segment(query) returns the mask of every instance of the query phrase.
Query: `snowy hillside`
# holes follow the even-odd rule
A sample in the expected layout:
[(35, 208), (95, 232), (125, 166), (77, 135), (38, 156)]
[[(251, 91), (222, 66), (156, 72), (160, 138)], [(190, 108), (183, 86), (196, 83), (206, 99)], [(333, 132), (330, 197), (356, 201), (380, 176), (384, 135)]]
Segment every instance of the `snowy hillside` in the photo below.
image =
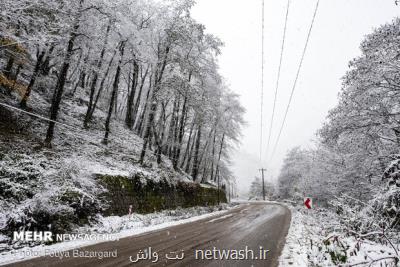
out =
[[(217, 60), (222, 43), (218, 38), (205, 32), (204, 26), (190, 17), (191, 1), (170, 2), (144, 1), (41, 1), (22, 1), (1, 1), (0, 36), (0, 222), (1, 243), (10, 243), (13, 231), (29, 230), (62, 232), (71, 231), (80, 226), (95, 223), (100, 215), (118, 202), (119, 213), (127, 213), (131, 206), (138, 210), (147, 212), (180, 206), (211, 205), (226, 201), (226, 187), (234, 180), (229, 165), (229, 153), (238, 140), (244, 122), (242, 117), (244, 112), (237, 95), (229, 89), (218, 72)], [(110, 191), (103, 179), (115, 187)], [(127, 189), (142, 188), (137, 192)]]

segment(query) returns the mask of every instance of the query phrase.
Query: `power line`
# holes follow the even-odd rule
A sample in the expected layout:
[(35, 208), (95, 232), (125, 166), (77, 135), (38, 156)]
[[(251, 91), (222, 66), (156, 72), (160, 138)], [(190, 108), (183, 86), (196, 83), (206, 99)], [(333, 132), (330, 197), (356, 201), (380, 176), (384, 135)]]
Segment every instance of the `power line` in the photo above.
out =
[(262, 44), (261, 51), (262, 54), (261, 59), (261, 106), (260, 125), (260, 152), (259, 159), (260, 157), (260, 162), (262, 161), (262, 157), (263, 137), (263, 110), (264, 86), (264, 23), (265, 19), (264, 14), (264, 0), (262, 0), (262, 39), (261, 46)]
[(268, 138), (266, 152), (266, 156), (268, 156), (269, 149), (272, 132), (273, 125), (275, 114), (277, 97), (279, 85), (281, 70), (283, 56), (285, 43), (287, 26), (289, 11), (290, 4), (290, 0), (287, 1), (286, 12), (285, 21), (284, 23), (282, 40), (281, 47), (280, 57), (277, 75), (275, 91), (273, 106), (271, 118), (270, 123)]
[(20, 108), (15, 107), (5, 103), (0, 102), (0, 106), (1, 106), (17, 111), (45, 121), (52, 122), (59, 125), (77, 132), (85, 133), (86, 135), (86, 132), (82, 131), (77, 129), (77, 126), (74, 126), (66, 124), (53, 120), (47, 118), (37, 114), (30, 112), (27, 111)]
[(289, 101), (286, 108), (284, 118), (282, 122), (276, 142), (274, 146), (273, 152), (272, 152), (270, 160), (272, 159), (274, 155), (282, 133), (287, 117), (288, 113), (296, 87), (299, 76), (302, 66), (305, 55), (308, 45), (311, 34), (319, 6), (319, 1), (321, 0), (317, 0), (317, 1), (312, 19), (310, 27), (308, 32), (306, 41), (302, 54), (298, 68), (294, 82), (290, 96)]
[[(88, 134), (88, 132), (84, 130), (80, 130), (78, 126), (71, 125), (52, 120), (38, 114), (27, 111), (8, 104), (3, 102), (0, 102), (0, 106), (2, 106), (9, 109), (34, 117), (44, 121), (50, 122), (54, 122), (55, 124), (71, 130), (81, 136), (79, 137), (85, 141), (90, 143), (91, 142), (87, 140)], [(128, 143), (124, 140), (119, 139), (119, 141), (128, 146), (133, 146), (140, 147), (136, 144), (132, 143)], [(121, 152), (116, 153), (108, 151), (110, 153), (117, 155), (123, 155), (129, 157), (133, 155), (125, 154)], [(119, 138), (117, 137), (121, 137), (117, 135), (114, 135), (114, 137)]]

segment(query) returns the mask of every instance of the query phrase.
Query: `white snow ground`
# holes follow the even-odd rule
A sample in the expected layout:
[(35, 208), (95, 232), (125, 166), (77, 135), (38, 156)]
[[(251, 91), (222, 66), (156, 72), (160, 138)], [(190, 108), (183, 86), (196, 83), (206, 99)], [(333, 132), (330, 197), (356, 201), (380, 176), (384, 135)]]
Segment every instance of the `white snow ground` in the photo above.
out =
[(292, 215), (290, 228), (286, 238), (286, 243), (279, 260), (279, 266), (283, 267), (290, 266), (303, 267), (307, 267), (307, 255), (304, 242), (306, 241), (306, 230), (304, 224), (304, 219), (303, 215), (294, 208), (292, 206), (291, 209)]

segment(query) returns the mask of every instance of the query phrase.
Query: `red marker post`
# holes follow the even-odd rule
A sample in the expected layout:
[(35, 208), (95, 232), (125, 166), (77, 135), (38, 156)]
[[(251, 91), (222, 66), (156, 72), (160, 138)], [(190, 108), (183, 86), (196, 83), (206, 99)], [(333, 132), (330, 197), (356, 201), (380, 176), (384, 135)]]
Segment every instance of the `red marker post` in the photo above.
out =
[(306, 208), (308, 209), (312, 209), (313, 206), (312, 199), (313, 198), (307, 197), (305, 199), (304, 197), (304, 202), (303, 202)]

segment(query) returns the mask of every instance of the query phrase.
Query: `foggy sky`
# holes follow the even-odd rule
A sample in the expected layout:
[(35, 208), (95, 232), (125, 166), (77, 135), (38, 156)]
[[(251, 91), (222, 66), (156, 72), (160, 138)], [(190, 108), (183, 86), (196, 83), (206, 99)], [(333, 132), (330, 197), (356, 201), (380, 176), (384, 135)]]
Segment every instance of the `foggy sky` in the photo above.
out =
[[(274, 94), (286, 6), (286, 0), (265, 0), (265, 51), (263, 133), (263, 161), (259, 162), (260, 132), (261, 59), (261, 0), (198, 0), (191, 14), (198, 20), (205, 25), (208, 33), (215, 34), (226, 43), (219, 60), (221, 73), (230, 85), (231, 89), (240, 95), (242, 104), (247, 110), (245, 117), (248, 124), (243, 133), (242, 145), (234, 157), (233, 168), (242, 192), (246, 192), (255, 175), (259, 175), (257, 168), (263, 166), (268, 168), (268, 179), (274, 180), (278, 174), (286, 151), (295, 146), (311, 147), (315, 138), (315, 133), (322, 125), (330, 109), (337, 104), (337, 97), (341, 87), (341, 78), (348, 69), (348, 63), (351, 59), (360, 55), (359, 45), (365, 35), (370, 33), (374, 29), (400, 15), (400, 6), (396, 6), (394, 0), (321, 0), (319, 8), (303, 66), (285, 126), (275, 156), (271, 162), (267, 162), (266, 147)], [(270, 154), (276, 139), (288, 100), (310, 23), (316, 0), (292, 0), (289, 15), (286, 44), (277, 103), (275, 122), (273, 127)]]

